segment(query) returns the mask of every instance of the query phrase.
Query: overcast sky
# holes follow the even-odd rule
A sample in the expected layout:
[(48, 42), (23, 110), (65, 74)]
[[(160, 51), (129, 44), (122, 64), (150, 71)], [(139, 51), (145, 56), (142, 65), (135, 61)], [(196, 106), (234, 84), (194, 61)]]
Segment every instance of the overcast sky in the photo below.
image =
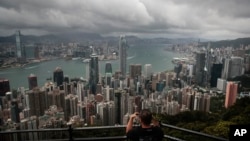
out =
[(19, 28), (23, 34), (41, 35), (53, 33), (82, 32), (89, 32), (98, 33), (102, 35), (118, 35), (122, 34), (129, 35), (136, 35), (140, 37), (166, 37), (170, 38), (181, 37), (190, 37), (212, 39), (231, 39), (241, 37), (250, 37), (250, 0), (0, 0), (0, 36), (7, 36), (12, 34)]

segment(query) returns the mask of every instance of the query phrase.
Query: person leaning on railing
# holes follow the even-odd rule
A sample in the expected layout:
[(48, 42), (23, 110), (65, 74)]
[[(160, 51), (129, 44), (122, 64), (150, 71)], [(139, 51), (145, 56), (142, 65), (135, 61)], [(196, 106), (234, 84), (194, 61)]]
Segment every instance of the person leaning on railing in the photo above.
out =
[[(143, 109), (140, 113), (138, 112), (133, 113), (135, 114), (130, 115), (130, 118), (127, 125), (126, 130), (127, 139), (130, 141), (160, 141), (162, 140), (164, 135), (163, 131), (159, 126), (158, 122), (153, 119), (152, 114), (149, 109)], [(138, 117), (140, 125), (141, 126), (133, 127), (133, 123)]]

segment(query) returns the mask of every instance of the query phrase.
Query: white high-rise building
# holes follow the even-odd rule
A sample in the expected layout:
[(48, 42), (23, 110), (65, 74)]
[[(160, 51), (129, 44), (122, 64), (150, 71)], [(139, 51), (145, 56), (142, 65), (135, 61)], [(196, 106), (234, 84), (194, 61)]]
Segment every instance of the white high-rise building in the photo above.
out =
[(115, 125), (115, 106), (113, 101), (112, 101), (108, 103), (108, 114), (109, 120), (108, 124), (111, 126)]
[(106, 126), (110, 125), (110, 126), (115, 124), (115, 110), (114, 103), (112, 102), (101, 102), (103, 103), (99, 103), (97, 106), (97, 112), (100, 116), (102, 121), (102, 125)]
[(146, 78), (150, 78), (153, 72), (152, 71), (152, 65), (150, 64), (145, 64), (144, 67), (144, 73), (146, 74), (144, 74)]
[(77, 112), (81, 119), (82, 117), (84, 119), (85, 118), (84, 115), (84, 111), (86, 111), (84, 103), (81, 102), (77, 104)]
[(112, 73), (106, 73), (105, 76), (106, 74), (105, 79), (105, 85), (107, 86), (111, 86), (112, 80)]
[(217, 88), (222, 91), (225, 91), (226, 89), (226, 80), (222, 79), (218, 78), (220, 79), (217, 79)]
[(195, 95), (194, 104), (194, 109), (192, 110), (200, 110), (201, 99), (201, 95), (199, 93)]
[(102, 92), (104, 92), (103, 96), (104, 94), (104, 98), (106, 101), (110, 101), (112, 98), (111, 93), (112, 95), (113, 88), (110, 88), (108, 84), (105, 89), (104, 87), (104, 91)]
[(97, 114), (99, 114), (102, 121), (102, 125), (106, 125), (107, 127), (108, 123), (108, 120), (107, 115), (108, 117), (107, 107), (107, 103), (102, 103), (104, 102), (100, 103), (97, 105)]
[(189, 65), (187, 66), (189, 71), (188, 76), (192, 76), (193, 74), (193, 65)]
[(78, 101), (81, 102), (82, 102), (84, 98), (83, 93), (84, 86), (83, 82), (79, 81), (77, 84), (77, 91), (76, 92), (78, 97)]

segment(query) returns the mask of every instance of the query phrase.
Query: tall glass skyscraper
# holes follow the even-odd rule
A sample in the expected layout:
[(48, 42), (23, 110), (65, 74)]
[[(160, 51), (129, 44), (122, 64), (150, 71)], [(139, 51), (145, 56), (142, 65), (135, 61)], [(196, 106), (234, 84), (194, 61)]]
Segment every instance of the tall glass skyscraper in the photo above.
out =
[(111, 63), (106, 63), (105, 66), (105, 73), (112, 73), (112, 67)]
[(204, 81), (205, 83), (205, 79), (204, 76), (205, 72), (204, 70), (206, 62), (205, 63), (206, 59), (206, 54), (203, 52), (197, 52), (196, 55), (196, 63), (195, 76), (196, 84), (200, 85), (198, 86), (203, 86), (205, 85)]
[(56, 67), (56, 68), (53, 73), (53, 80), (56, 84), (57, 86), (61, 86), (63, 84), (64, 74), (63, 76), (63, 71), (60, 67)]
[(16, 33), (16, 52), (17, 58), (21, 58), (22, 57), (21, 54), (22, 56), (21, 51), (21, 45), (20, 34), (20, 30), (17, 30)]
[(16, 33), (16, 56), (19, 62), (25, 62), (26, 61), (26, 57), (25, 50), (24, 46), (22, 46), (21, 41), (21, 35), (20, 30), (17, 30)]
[(111, 86), (112, 72), (112, 67), (111, 63), (106, 63), (105, 68), (105, 85), (107, 86)]
[(89, 79), (89, 83), (90, 91), (92, 94), (96, 94), (97, 83), (99, 82), (99, 68), (98, 61), (98, 57), (94, 51), (91, 56), (91, 58), (89, 64), (89, 74), (90, 72)]
[(126, 37), (122, 35), (120, 36), (119, 45), (119, 67), (121, 74), (121, 75), (124, 79), (126, 76), (126, 66), (127, 58), (127, 54), (126, 50), (128, 46), (127, 47), (127, 42), (125, 38)]

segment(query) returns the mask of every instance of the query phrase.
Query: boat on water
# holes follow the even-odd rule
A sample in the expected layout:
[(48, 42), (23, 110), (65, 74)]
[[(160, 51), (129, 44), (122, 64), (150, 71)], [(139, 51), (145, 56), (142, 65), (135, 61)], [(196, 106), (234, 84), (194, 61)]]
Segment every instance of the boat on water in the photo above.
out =
[(87, 63), (91, 60), (87, 58), (88, 59), (85, 59), (81, 62), (86, 63)]
[(81, 57), (73, 57), (72, 60), (77, 60), (81, 59)]

